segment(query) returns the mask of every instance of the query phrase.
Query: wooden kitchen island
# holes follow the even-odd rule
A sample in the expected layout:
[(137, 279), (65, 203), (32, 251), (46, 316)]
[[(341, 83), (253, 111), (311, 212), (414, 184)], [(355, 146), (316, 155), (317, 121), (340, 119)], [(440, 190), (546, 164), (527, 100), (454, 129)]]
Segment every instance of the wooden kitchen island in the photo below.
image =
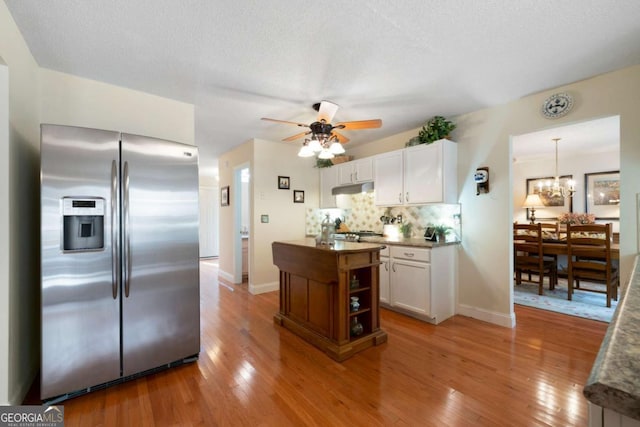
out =
[[(274, 264), (279, 268), (280, 302), (279, 312), (274, 316), (274, 322), (286, 328), (322, 350), (335, 360), (342, 361), (367, 348), (386, 342), (387, 334), (379, 328), (379, 288), (380, 244), (337, 241), (334, 247), (316, 246), (315, 238), (297, 241), (273, 242), (272, 247)], [(351, 304), (352, 297), (357, 297), (360, 307), (353, 311)], [(353, 326), (358, 323), (362, 324), (362, 328)]]

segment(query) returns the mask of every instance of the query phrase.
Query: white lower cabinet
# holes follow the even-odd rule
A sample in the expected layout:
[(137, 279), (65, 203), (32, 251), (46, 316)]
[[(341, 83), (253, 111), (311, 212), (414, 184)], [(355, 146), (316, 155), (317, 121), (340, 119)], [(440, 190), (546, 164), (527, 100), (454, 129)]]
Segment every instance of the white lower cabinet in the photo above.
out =
[(379, 271), (380, 271), (379, 286), (379, 293), (380, 303), (385, 304), (390, 304), (389, 295), (390, 271), (390, 261), (389, 256), (390, 252), (389, 245), (380, 251), (380, 257), (381, 265)]
[[(380, 302), (384, 307), (436, 324), (454, 315), (455, 311), (455, 246), (451, 245), (432, 248), (425, 248), (391, 245), (389, 249), (389, 256), (386, 260), (381, 251), (381, 260), (383, 264), (380, 269)], [(388, 272), (384, 265), (388, 262)]]

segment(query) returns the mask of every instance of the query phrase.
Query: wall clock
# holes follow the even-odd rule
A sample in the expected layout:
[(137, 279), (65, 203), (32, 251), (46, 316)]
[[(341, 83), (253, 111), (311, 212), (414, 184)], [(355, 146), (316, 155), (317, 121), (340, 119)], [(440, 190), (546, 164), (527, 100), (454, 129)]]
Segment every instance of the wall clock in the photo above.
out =
[(572, 96), (567, 93), (558, 93), (552, 95), (544, 101), (542, 108), (543, 115), (547, 118), (553, 119), (561, 117), (569, 113), (573, 106), (573, 100)]

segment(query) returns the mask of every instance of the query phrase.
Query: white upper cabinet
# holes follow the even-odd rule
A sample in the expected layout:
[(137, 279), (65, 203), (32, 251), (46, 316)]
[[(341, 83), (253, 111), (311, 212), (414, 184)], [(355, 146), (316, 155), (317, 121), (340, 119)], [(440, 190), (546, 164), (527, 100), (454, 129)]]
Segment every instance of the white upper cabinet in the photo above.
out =
[(332, 195), (332, 189), (338, 185), (338, 166), (330, 166), (332, 167), (320, 168), (320, 208), (337, 208), (336, 196)]
[(420, 145), (376, 156), (374, 162), (374, 176), (376, 192), (375, 205), (411, 205), (431, 203), (457, 203), (457, 147), (454, 142), (447, 140), (440, 140), (430, 144)]
[(374, 171), (375, 201), (375, 205), (398, 205), (403, 204), (403, 150), (399, 150), (381, 154), (374, 157)]
[(337, 165), (338, 173), (338, 183), (341, 185), (357, 183), (373, 181), (373, 158), (371, 157), (361, 159), (343, 163)]

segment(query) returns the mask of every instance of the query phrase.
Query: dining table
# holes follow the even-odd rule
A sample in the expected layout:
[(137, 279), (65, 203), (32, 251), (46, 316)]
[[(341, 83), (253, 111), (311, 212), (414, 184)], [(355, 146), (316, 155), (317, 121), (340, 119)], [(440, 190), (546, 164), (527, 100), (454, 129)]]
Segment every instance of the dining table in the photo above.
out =
[[(542, 246), (544, 255), (568, 255), (568, 247), (566, 241), (560, 240), (543, 240)], [(610, 247), (611, 257), (612, 260), (619, 260), (619, 243), (611, 243)]]

